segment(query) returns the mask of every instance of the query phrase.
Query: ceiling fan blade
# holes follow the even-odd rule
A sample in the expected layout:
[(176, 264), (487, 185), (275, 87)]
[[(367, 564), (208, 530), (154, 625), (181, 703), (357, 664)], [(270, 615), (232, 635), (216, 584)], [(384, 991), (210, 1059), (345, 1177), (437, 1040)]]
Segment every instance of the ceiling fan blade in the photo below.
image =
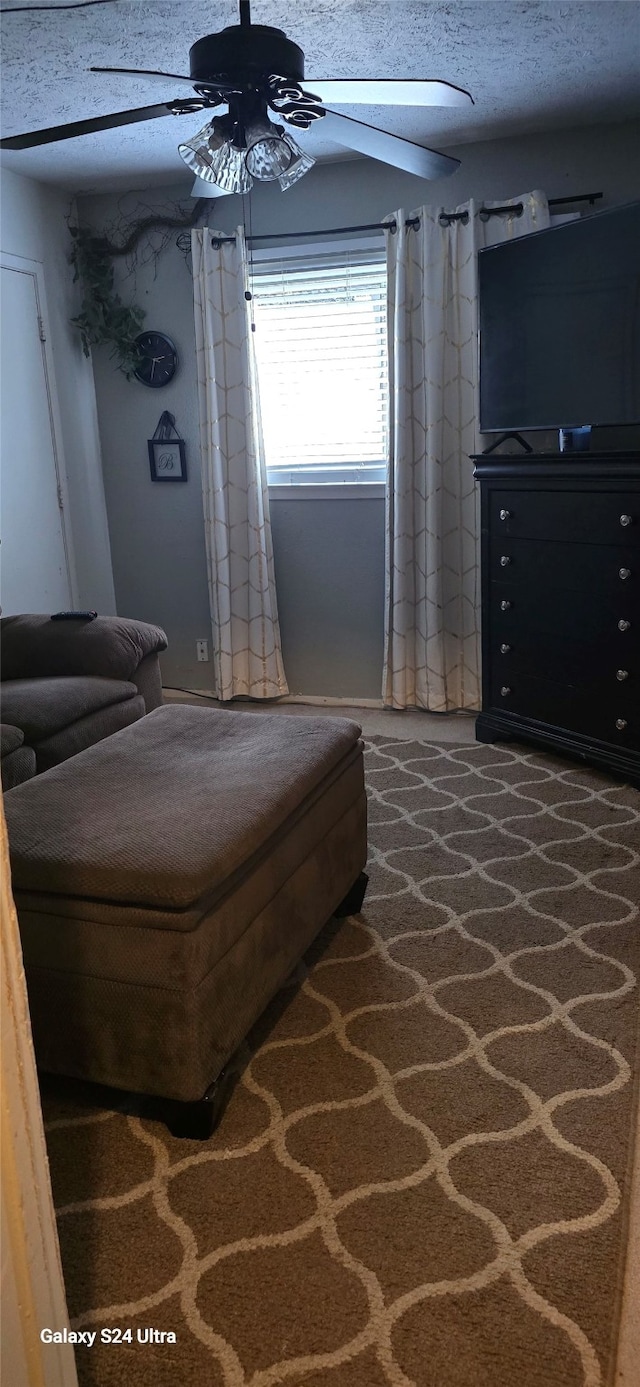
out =
[(319, 95), (323, 103), (346, 105), (359, 104), (367, 105), (463, 107), (474, 103), (470, 93), (447, 82), (436, 80), (396, 80), (392, 79), (366, 80), (339, 79), (333, 80), (320, 80), (305, 79), (305, 85)]
[(175, 113), (175, 105), (179, 103), (159, 104), (133, 109), (104, 116), (38, 130), (0, 140), (0, 148), (18, 150), (31, 148), (121, 126), (154, 119)]
[(460, 164), (460, 160), (446, 155), (335, 112), (328, 110), (321, 124), (321, 130), (332, 141), (425, 179), (438, 179), (454, 173)]
[(98, 73), (117, 74), (138, 77), (144, 77), (168, 80), (185, 83), (193, 88), (194, 83), (192, 78), (187, 76), (171, 73), (167, 73), (157, 70), (146, 70), (116, 67), (106, 67), (90, 66), (89, 71)]
[(149, 70), (91, 66), (88, 71), (99, 73), (108, 74), (125, 75), (133, 77), (142, 77), (157, 80), (179, 82), (187, 85), (193, 90), (196, 86), (210, 89), (217, 91), (223, 88), (231, 88), (231, 83), (221, 80), (217, 82), (198, 79), (188, 76), (164, 72), (157, 70)]

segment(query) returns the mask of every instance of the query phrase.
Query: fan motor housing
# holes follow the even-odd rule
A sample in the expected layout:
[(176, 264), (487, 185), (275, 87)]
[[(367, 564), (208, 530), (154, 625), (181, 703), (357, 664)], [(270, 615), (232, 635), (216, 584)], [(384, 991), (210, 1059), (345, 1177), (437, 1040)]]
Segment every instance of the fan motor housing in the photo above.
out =
[(252, 25), (248, 26), (231, 26), (219, 33), (206, 36), (197, 41), (190, 49), (190, 75), (194, 80), (207, 81), (223, 76), (244, 85), (248, 78), (273, 74), (293, 79), (297, 82), (304, 80), (304, 54), (298, 46), (286, 37), (284, 31), (268, 26)]

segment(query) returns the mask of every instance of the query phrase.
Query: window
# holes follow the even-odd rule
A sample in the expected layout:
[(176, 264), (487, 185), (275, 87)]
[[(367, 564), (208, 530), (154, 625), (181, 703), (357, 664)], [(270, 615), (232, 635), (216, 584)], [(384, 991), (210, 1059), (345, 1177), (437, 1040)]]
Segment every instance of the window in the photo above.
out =
[(384, 482), (386, 473), (388, 393), (386, 308), (386, 266), (383, 248), (265, 259), (254, 266), (253, 288), (256, 331), (255, 341), (268, 481), (273, 485)]

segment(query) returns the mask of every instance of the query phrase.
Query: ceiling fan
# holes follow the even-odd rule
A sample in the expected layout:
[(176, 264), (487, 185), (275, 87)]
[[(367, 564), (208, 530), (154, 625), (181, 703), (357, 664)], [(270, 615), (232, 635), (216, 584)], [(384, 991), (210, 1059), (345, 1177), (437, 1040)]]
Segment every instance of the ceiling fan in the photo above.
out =
[[(169, 80), (192, 88), (192, 96), (0, 139), (0, 148), (21, 150), (168, 115), (186, 115), (205, 109), (227, 108), (212, 120), (197, 135), (179, 146), (179, 154), (203, 182), (214, 185), (214, 192), (247, 192), (254, 180), (278, 181), (284, 190), (298, 180), (316, 161), (294, 141), (291, 129), (306, 130), (320, 118), (329, 140), (428, 180), (453, 174), (461, 161), (331, 110), (325, 102), (348, 105), (466, 106), (474, 101), (468, 92), (443, 80), (313, 80), (313, 92), (305, 90), (304, 52), (279, 29), (251, 23), (249, 0), (239, 0), (240, 23), (199, 39), (190, 49), (190, 76), (136, 69), (92, 67), (93, 72), (129, 75), (165, 83)], [(271, 121), (270, 110), (285, 122), (285, 127)]]

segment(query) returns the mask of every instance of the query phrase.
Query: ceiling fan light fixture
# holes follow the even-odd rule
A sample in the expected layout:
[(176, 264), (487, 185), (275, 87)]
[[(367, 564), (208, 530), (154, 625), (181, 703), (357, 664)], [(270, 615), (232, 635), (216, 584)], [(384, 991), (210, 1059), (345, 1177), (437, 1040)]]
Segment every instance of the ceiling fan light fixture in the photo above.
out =
[(269, 120), (266, 115), (257, 114), (245, 124), (238, 112), (214, 118), (189, 140), (177, 146), (180, 156), (198, 179), (226, 193), (246, 193), (251, 189), (254, 180), (278, 183), (284, 192), (313, 167), (315, 160), (304, 151), (284, 127)]
[(301, 148), (289, 134), (285, 132), (283, 139), (291, 150), (292, 158), (288, 168), (277, 177), (281, 190), (285, 191), (289, 188), (308, 172), (314, 165), (316, 161), (305, 151)]

